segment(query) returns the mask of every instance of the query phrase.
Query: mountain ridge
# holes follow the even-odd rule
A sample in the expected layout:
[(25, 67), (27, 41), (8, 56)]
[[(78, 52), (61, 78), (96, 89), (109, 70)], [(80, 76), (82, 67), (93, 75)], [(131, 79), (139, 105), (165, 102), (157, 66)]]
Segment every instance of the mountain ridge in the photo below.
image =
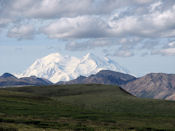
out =
[(137, 78), (131, 75), (118, 72), (110, 71), (106, 70), (102, 70), (96, 74), (91, 75), (88, 77), (81, 76), (76, 79), (66, 82), (62, 81), (57, 83), (58, 85), (75, 84), (100, 84), (113, 85), (117, 85), (121, 87), (128, 92), (135, 96), (140, 97), (149, 98), (158, 99), (175, 100), (175, 74), (157, 73), (150, 73), (145, 75), (145, 76)]
[(175, 100), (175, 74), (157, 73), (150, 73), (142, 77), (138, 78), (134, 81), (129, 82), (125, 85), (122, 85), (122, 88), (134, 95), (138, 97), (142, 97), (158, 99)]
[[(67, 81), (61, 81), (57, 83), (56, 84), (56, 85), (85, 84), (99, 84), (114, 85), (118, 85), (128, 92), (135, 96), (140, 97), (158, 99), (175, 100), (175, 74), (157, 73), (150, 73), (145, 75), (145, 76), (137, 78), (136, 77), (129, 74), (124, 74), (124, 73), (107, 70), (102, 70), (97, 73), (89, 76), (88, 77), (79, 75), (79, 77), (73, 80)], [(5, 86), (28, 85), (48, 85), (52, 84), (50, 81), (42, 78), (39, 78), (35, 76), (18, 78), (8, 73), (6, 73), (1, 76), (0, 77), (0, 87)]]
[(36, 76), (26, 77), (18, 78), (13, 75), (9, 73), (4, 73), (4, 74), (0, 76), (0, 87), (4, 87), (15, 86), (22, 86), (35, 85), (39, 86), (40, 85), (51, 85), (52, 83), (48, 80), (42, 78), (34, 77)]
[(99, 73), (93, 74), (87, 77), (83, 76), (79, 76), (78, 78), (67, 82), (66, 81), (62, 81), (57, 83), (55, 83), (59, 85), (60, 84), (104, 84), (115, 85), (119, 85), (124, 84), (128, 82), (136, 79), (137, 78), (131, 75), (127, 74), (126, 74), (119, 72), (117, 72), (109, 70), (100, 70), (102, 71), (97, 72)]

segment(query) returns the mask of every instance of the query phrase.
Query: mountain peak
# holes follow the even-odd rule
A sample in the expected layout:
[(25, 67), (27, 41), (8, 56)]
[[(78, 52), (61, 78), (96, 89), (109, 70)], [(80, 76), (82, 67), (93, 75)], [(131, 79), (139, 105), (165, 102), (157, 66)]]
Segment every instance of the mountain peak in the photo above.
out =
[(57, 57), (61, 56), (61, 54), (57, 52), (53, 53), (52, 53), (45, 57)]
[(126, 73), (125, 69), (124, 69), (115, 62), (111, 60), (111, 61), (108, 60), (103, 57), (99, 57), (91, 53), (86, 54), (84, 57), (80, 58), (79, 58), (72, 56), (65, 56), (61, 55), (58, 53), (52, 53), (36, 61), (22, 74), (21, 74), (17, 76), (24, 77), (24, 76), (27, 77), (34, 75), (37, 77), (48, 79), (53, 82), (55, 83), (59, 81), (68, 81), (76, 78), (82, 75), (86, 77), (92, 74), (94, 74), (102, 70), (107, 69), (105, 70), (110, 70), (122, 72)]
[(16, 78), (16, 77), (9, 73), (5, 73), (0, 77), (7, 78), (11, 77)]
[[(40, 70), (44, 68), (41, 67), (48, 65), (46, 66), (52, 66), (53, 69), (54, 65), (54, 64), (58, 64), (60, 61), (64, 61), (64, 55), (63, 57), (60, 53), (56, 52), (57, 53), (52, 53), (48, 55), (36, 60), (29, 68), (30, 68), (30, 72), (37, 66), (41, 66)], [(34, 73), (31, 74), (26, 76), (29, 77), (32, 75), (34, 75), (38, 77), (36, 73), (32, 74)], [(19, 76), (23, 77), (20, 75), (19, 75)], [(41, 77), (43, 76), (38, 76)]]
[(52, 53), (44, 57), (45, 59), (58, 58), (62, 57), (62, 55), (57, 52), (56, 53)]
[(87, 57), (93, 57), (96, 56), (92, 53), (88, 53), (84, 56)]
[(92, 53), (88, 53), (82, 58), (85, 59), (93, 59), (97, 57), (98, 56), (96, 56)]
[[(95, 55), (95, 54), (92, 53), (88, 53), (82, 58), (81, 62), (86, 62), (86, 61), (89, 61), (90, 62), (91, 60), (94, 61), (97, 66), (104, 65), (105, 63), (107, 63), (107, 60), (104, 57), (100, 57)], [(91, 64), (93, 64), (92, 62)], [(98, 73), (96, 72), (96, 73)], [(90, 60), (90, 61), (89, 60)]]

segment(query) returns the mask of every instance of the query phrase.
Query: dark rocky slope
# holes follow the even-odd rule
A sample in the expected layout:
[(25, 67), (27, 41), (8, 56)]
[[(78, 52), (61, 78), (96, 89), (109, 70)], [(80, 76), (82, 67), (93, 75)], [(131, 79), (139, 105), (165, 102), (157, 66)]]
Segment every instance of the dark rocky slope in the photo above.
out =
[(130, 81), (132, 81), (136, 79), (135, 77), (131, 75), (118, 72), (107, 70), (103, 70), (97, 73), (98, 74), (91, 75), (88, 77), (81, 76), (74, 80), (73, 80), (66, 82), (59, 82), (56, 84), (91, 84), (89, 83), (94, 84), (92, 83), (97, 84), (101, 84), (114, 85), (118, 85), (125, 84)]
[(48, 85), (52, 84), (51, 82), (47, 80), (42, 78), (38, 78), (34, 76), (28, 77), (18, 78), (9, 73), (5, 73), (1, 76), (0, 77), (0, 87), (15, 86), (19, 86), (34, 85)]
[(136, 80), (126, 83), (128, 84), (122, 85), (122, 88), (134, 95), (140, 97), (152, 98), (159, 99), (175, 100), (175, 74), (156, 73), (155, 73), (151, 73), (139, 78), (136, 79)]

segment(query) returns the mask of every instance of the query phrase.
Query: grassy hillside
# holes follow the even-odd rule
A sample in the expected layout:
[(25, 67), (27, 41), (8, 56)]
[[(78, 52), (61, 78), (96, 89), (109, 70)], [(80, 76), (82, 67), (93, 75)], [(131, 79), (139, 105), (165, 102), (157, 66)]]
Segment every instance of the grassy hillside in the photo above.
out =
[(175, 102), (171, 101), (156, 100), (148, 99), (142, 99), (132, 96), (120, 88), (115, 86), (101, 85), (65, 85), (63, 86), (32, 87), (9, 88), (7, 89), (0, 89), (0, 131), (3, 130), (15, 131), (18, 130), (42, 130), (44, 129), (53, 131), (54, 130), (87, 130), (91, 131), (96, 130), (130, 130), (134, 131), (153, 130), (175, 130)]

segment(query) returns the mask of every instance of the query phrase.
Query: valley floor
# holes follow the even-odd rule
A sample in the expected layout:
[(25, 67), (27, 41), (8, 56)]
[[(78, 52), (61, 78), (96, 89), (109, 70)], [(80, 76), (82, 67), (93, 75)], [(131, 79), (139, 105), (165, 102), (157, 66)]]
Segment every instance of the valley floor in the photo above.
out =
[(34, 87), (20, 87), (8, 88), (0, 89), (0, 131), (41, 131), (45, 130), (49, 131), (66, 130), (100, 131), (106, 131), (110, 130), (119, 131), (123, 130), (125, 131), (129, 130), (134, 131), (162, 131), (175, 130), (175, 102), (171, 101), (144, 99), (137, 98), (131, 95), (124, 91), (120, 88), (115, 86), (101, 85), (72, 85), (56, 86)]

